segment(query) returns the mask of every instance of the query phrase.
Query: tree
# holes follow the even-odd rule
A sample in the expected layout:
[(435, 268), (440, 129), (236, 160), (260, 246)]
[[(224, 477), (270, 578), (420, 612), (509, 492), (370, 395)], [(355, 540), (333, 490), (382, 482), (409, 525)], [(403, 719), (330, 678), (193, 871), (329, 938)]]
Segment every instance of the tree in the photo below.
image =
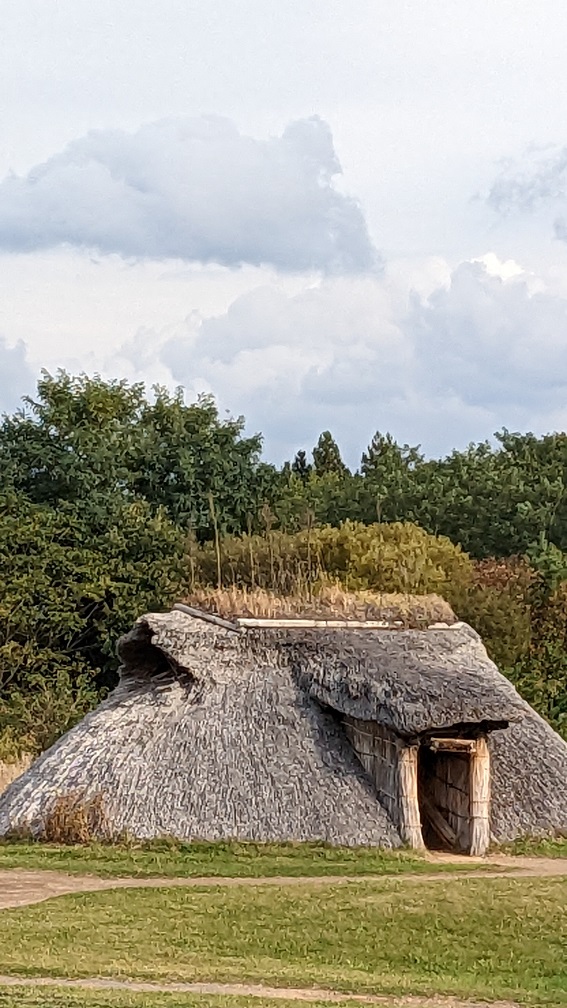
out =
[(341, 458), (339, 447), (329, 431), (324, 431), (319, 437), (317, 444), (313, 450), (313, 467), (314, 471), (317, 476), (323, 476), (333, 473), (340, 476), (346, 474), (348, 470)]
[(392, 471), (402, 471), (411, 472), (424, 460), (419, 446), (399, 445), (389, 433), (383, 434), (377, 431), (374, 435), (366, 451), (362, 454), (361, 465), (361, 472), (363, 476), (377, 482), (389, 477)]
[(90, 509), (110, 498), (126, 500), (145, 499), (152, 507), (164, 507), (172, 519), (193, 530), (200, 538), (208, 538), (214, 533), (209, 499), (213, 496), (219, 528), (226, 533), (246, 530), (251, 514), (255, 518), (277, 475), (275, 469), (260, 461), (261, 436), (243, 437), (243, 418), (220, 420), (213, 398), (205, 396), (190, 405), (185, 404), (181, 389), (173, 396), (158, 387), (153, 403), (146, 400), (143, 385), (84, 376), (72, 377), (61, 371), (55, 378), (44, 373), (38, 385), (37, 398), (24, 400), (25, 408), (0, 424), (0, 467), (6, 483), (35, 503), (88, 501)]
[(305, 482), (313, 470), (313, 466), (307, 461), (306, 451), (300, 449), (297, 453), (291, 466), (291, 471), (300, 479)]
[(413, 503), (416, 484), (414, 476), (416, 470), (424, 461), (419, 446), (399, 445), (389, 433), (383, 435), (377, 431), (361, 460), (361, 474), (364, 480), (364, 492), (365, 504), (363, 517), (367, 522), (404, 520), (409, 514)]
[[(14, 709), (19, 711), (18, 720), (38, 749), (50, 743), (76, 717), (80, 717), (116, 680), (116, 640), (143, 612), (162, 610), (183, 593), (185, 582), (184, 536), (161, 509), (152, 510), (146, 502), (116, 499), (94, 509), (65, 501), (56, 506), (33, 503), (11, 490), (0, 498), (0, 741), (13, 722)], [(29, 715), (24, 725), (21, 720), (26, 709)]]
[(529, 645), (519, 661), (507, 673), (527, 701), (560, 732), (567, 737), (567, 557), (541, 533), (537, 543), (533, 543), (528, 552), (528, 558), (534, 575), (527, 592), (530, 614), (530, 626)]
[(532, 487), (532, 495), (527, 499), (539, 509), (537, 535), (532, 538), (535, 543), (542, 535), (563, 551), (567, 553), (567, 433), (556, 433), (545, 435), (539, 438), (532, 433), (522, 434), (514, 433), (504, 430), (496, 436), (502, 447), (502, 455), (510, 460), (510, 464), (522, 471), (527, 485)]
[(420, 524), (429, 531), (447, 535), (475, 557), (506, 556), (525, 553), (531, 543), (536, 542), (542, 532), (547, 535), (553, 530), (565, 498), (564, 474), (557, 460), (538, 461), (530, 442), (534, 435), (510, 435), (505, 431), (496, 437), (502, 447), (494, 447), (487, 442), (472, 446), (461, 452), (454, 451), (445, 459), (427, 461), (416, 470), (413, 497), (406, 517)]

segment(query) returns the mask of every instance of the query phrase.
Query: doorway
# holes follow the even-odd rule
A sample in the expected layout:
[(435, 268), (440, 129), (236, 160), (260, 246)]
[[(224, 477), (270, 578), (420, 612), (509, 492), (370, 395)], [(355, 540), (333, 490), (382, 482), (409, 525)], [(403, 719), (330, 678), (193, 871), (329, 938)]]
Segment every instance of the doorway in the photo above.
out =
[(459, 853), (470, 853), (473, 841), (473, 814), (471, 790), (471, 765), (476, 746), (473, 739), (430, 739), (420, 745), (418, 753), (418, 795), (423, 841), (428, 849)]

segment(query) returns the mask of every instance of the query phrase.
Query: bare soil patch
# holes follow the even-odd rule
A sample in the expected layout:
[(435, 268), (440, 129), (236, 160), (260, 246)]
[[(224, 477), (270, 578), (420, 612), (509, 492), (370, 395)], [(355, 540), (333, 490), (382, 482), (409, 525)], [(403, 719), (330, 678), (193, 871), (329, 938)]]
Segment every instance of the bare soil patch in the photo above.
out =
[(189, 993), (207, 995), (218, 995), (316, 1002), (366, 1004), (381, 1005), (387, 1008), (523, 1008), (519, 1003), (510, 1001), (477, 1001), (457, 999), (450, 997), (436, 997), (377, 995), (347, 994), (330, 990), (311, 988), (285, 988), (245, 984), (195, 983), (174, 983), (162, 984), (94, 978), (71, 980), (46, 977), (23, 978), (10, 976), (0, 976), (0, 987), (57, 987), (67, 989), (100, 990), (117, 990), (144, 993)]

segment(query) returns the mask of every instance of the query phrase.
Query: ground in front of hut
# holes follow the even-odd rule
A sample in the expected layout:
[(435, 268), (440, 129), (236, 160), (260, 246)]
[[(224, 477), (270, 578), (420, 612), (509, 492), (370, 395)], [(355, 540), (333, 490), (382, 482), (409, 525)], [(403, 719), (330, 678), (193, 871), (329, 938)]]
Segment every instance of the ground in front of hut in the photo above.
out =
[[(442, 871), (478, 870), (480, 865), (491, 870), (505, 864), (508, 858), (530, 857), (526, 864), (543, 875), (548, 859), (567, 859), (567, 837), (521, 841), (508, 845), (496, 851), (487, 859), (431, 854), (424, 856), (415, 851), (335, 847), (324, 843), (183, 842), (166, 839), (144, 843), (65, 845), (25, 841), (11, 842), (0, 840), (0, 869), (47, 870), (82, 876), (89, 875), (105, 878), (133, 877), (137, 878), (154, 877), (175, 878), (205, 876), (230, 877), (264, 877), (353, 876), (428, 873)], [(506, 866), (522, 868), (520, 860)]]
[[(318, 872), (319, 877), (282, 879), (281, 857), (307, 860), (312, 870), (322, 852), (298, 848), (292, 854), (274, 851), (265, 882), (249, 869), (247, 878), (215, 878), (214, 865), (227, 864), (227, 850), (208, 854), (212, 878), (181, 878), (120, 878), (116, 868), (128, 854), (106, 851), (115, 868), (115, 879), (98, 877), (66, 877), (67, 890), (52, 886), (64, 876), (45, 872), (43, 899), (58, 892), (74, 893), (0, 912), (0, 1008), (143, 1008), (245, 1008), (290, 1008), (302, 1000), (317, 1005), (372, 1003), (387, 1008), (476, 1008), (482, 1002), (494, 1005), (567, 1008), (567, 860), (515, 858), (490, 864), (459, 860), (447, 876), (448, 858), (422, 859), (417, 874), (410, 869), (415, 856), (391, 856), (375, 863), (374, 878), (363, 855), (346, 854), (348, 879)], [(16, 882), (21, 872), (4, 870), (0, 875), (0, 894)], [(0, 855), (16, 858), (16, 847), (1, 846)], [(156, 863), (143, 862), (145, 876), (156, 875)], [(194, 850), (193, 877), (204, 866)], [(328, 856), (336, 872), (341, 851)], [(60, 859), (72, 855), (59, 848)], [(263, 851), (265, 865), (271, 855)]]

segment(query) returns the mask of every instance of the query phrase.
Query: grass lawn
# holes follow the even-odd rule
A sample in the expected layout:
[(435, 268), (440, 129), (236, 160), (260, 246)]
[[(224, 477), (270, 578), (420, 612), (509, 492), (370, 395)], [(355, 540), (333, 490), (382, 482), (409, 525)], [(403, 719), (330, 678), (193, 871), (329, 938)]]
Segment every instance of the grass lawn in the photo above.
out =
[(122, 890), (62, 897), (40, 905), (0, 913), (0, 974), (71, 977), (101, 976), (161, 981), (261, 982), (278, 986), (318, 986), (345, 991), (397, 993), (453, 994), (460, 997), (515, 998), (533, 1007), (540, 1004), (567, 1005), (567, 879), (461, 879), (454, 877), (433, 882), (393, 878), (296, 889), (236, 886), (207, 889)]
[(567, 858), (567, 836), (563, 837), (538, 838), (523, 838), (509, 844), (503, 845), (497, 849), (499, 852), (508, 854), (557, 858)]
[[(181, 994), (140, 994), (120, 992), (78, 991), (69, 991), (53, 988), (0, 988), (0, 1008), (302, 1008), (302, 1002), (276, 999), (233, 997)], [(309, 1001), (309, 1008), (354, 1008), (352, 1001), (339, 1002)], [(380, 1008), (388, 1008), (387, 1004)]]
[(166, 877), (216, 876), (235, 877), (350, 875), (385, 874), (442, 871), (474, 870), (475, 865), (431, 864), (417, 853), (404, 850), (391, 851), (375, 848), (339, 848), (316, 843), (297, 843), (265, 844), (229, 842), (207, 843), (203, 842), (189, 843), (163, 841), (137, 845), (111, 845), (62, 846), (21, 841), (13, 843), (0, 841), (0, 869), (18, 868), (27, 870), (46, 869), (108, 877), (132, 876), (139, 877), (161, 876)]

